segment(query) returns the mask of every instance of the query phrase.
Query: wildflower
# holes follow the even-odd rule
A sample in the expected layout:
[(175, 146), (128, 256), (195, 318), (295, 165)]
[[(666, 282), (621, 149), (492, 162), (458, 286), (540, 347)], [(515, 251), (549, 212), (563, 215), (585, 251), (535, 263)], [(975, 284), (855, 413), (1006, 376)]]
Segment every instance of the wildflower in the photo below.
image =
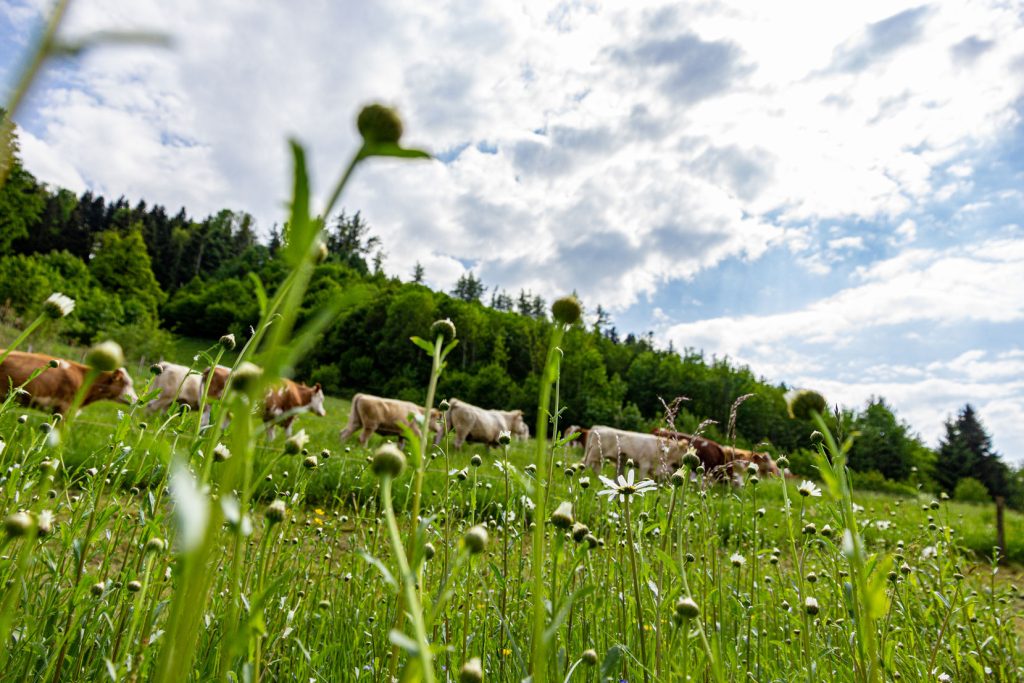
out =
[(589, 528), (584, 524), (578, 522), (572, 525), (571, 535), (574, 541), (578, 543), (582, 542), (589, 533)]
[(402, 122), (395, 110), (377, 103), (365, 106), (360, 112), (357, 118), (357, 128), (365, 144), (384, 143), (397, 144), (401, 137), (403, 130)]
[(580, 487), (584, 489), (589, 488), (591, 482), (589, 477), (581, 477), (578, 481)]
[(909, 575), (912, 571), (912, 569), (908, 563), (904, 562), (900, 567), (900, 572), (905, 575)]
[(685, 597), (678, 600), (675, 606), (675, 611), (682, 619), (692, 619), (699, 615), (699, 608), (696, 602), (690, 597)]
[(745, 557), (738, 553), (735, 553), (730, 556), (730, 560), (733, 566), (738, 568), (743, 566), (746, 561)]
[(162, 552), (165, 548), (165, 543), (162, 539), (154, 537), (148, 540), (145, 547), (145, 553), (157, 553)]
[(265, 514), (268, 524), (272, 525), (283, 521), (286, 515), (286, 507), (284, 501), (276, 498), (266, 509)]
[(457, 472), (456, 475), (459, 481), (466, 481), (468, 478), (468, 472), (465, 468)]
[(216, 462), (223, 462), (229, 459), (232, 455), (227, 446), (221, 443), (218, 443), (213, 450), (214, 460)]
[(31, 517), (27, 512), (19, 511), (8, 516), (5, 520), (5, 529), (7, 534), (12, 537), (19, 537), (24, 535), (30, 531), (33, 525), (33, 521)]
[(819, 610), (819, 606), (817, 601), (814, 597), (808, 596), (805, 600), (804, 609), (807, 614), (813, 616), (818, 614)]
[(474, 467), (480, 467), (482, 464), (482, 459), (479, 454), (474, 454), (470, 460), (470, 464)]
[(603, 545), (603, 542), (591, 533), (585, 534), (584, 540), (587, 544), (588, 548), (592, 549), (599, 546), (599, 545)]
[(808, 496), (815, 497), (821, 497), (822, 493), (821, 489), (812, 482), (804, 479), (797, 490), (801, 496), (808, 497)]
[(570, 295), (559, 299), (554, 302), (551, 307), (553, 318), (558, 322), (568, 326), (575, 324), (582, 317), (582, 308), (580, 303), (574, 295)]
[(766, 509), (763, 507), (761, 507), (757, 509), (755, 513), (758, 518), (763, 518), (766, 514)]
[(236, 346), (236, 340), (234, 334), (229, 334), (224, 335), (220, 337), (219, 342), (222, 348), (229, 351), (234, 350)]
[(54, 516), (53, 512), (49, 510), (42, 510), (37, 517), (37, 529), (38, 535), (42, 537), (47, 536), (52, 533)]
[(439, 404), (439, 408), (442, 412), (446, 412), (450, 409), (450, 405), (448, 401), (446, 400), (442, 400)]
[(829, 524), (825, 524), (822, 528), (820, 532), (823, 537), (830, 538), (833, 534), (833, 530)]
[(806, 580), (810, 583), (816, 583), (817, 579), (817, 576), (815, 572), (811, 571), (805, 576)]
[(610, 497), (618, 496), (620, 502), (625, 502), (631, 495), (641, 495), (652, 490), (656, 489), (656, 484), (650, 480), (643, 480), (634, 484), (635, 471), (631, 469), (626, 476), (619, 475), (617, 481), (601, 476), (598, 477), (607, 488), (599, 492), (598, 495), (606, 495)]
[(464, 664), (459, 673), (459, 683), (481, 683), (483, 679), (483, 673), (480, 659), (474, 657)]
[(331, 608), (331, 604), (329, 600), (323, 599), (318, 604), (318, 609), (322, 611), (326, 611)]
[(562, 501), (551, 515), (552, 524), (557, 528), (562, 529), (568, 529), (573, 525), (574, 521), (571, 502), (567, 501)]
[(533, 463), (528, 463), (524, 468), (525, 473), (534, 474), (536, 471), (536, 465)]
[(54, 292), (48, 297), (44, 303), (44, 310), (47, 316), (53, 319), (57, 319), (68, 316), (75, 308), (75, 301), (63, 294), (58, 292)]
[(124, 355), (120, 345), (113, 341), (108, 340), (95, 345), (87, 352), (85, 360), (86, 364), (99, 371), (112, 371), (124, 365)]
[(287, 454), (294, 455), (301, 453), (306, 444), (310, 440), (304, 429), (294, 435), (288, 438), (285, 443), (285, 451)]
[(438, 320), (433, 323), (430, 328), (431, 334), (435, 337), (441, 337), (444, 342), (450, 342), (456, 338), (456, 329), (454, 324), (450, 319), (446, 319)]
[(424, 555), (425, 559), (429, 561), (435, 556), (436, 552), (435, 547), (429, 542), (424, 545)]
[(481, 525), (476, 525), (469, 529), (464, 536), (464, 544), (471, 554), (478, 554), (484, 551), (489, 541), (489, 537), (485, 527)]
[(305, 458), (303, 462), (303, 466), (307, 469), (315, 469), (318, 465), (318, 459), (316, 455), (310, 455)]
[(803, 528), (802, 533), (808, 535), (813, 535), (817, 532), (816, 525), (812, 522), (808, 522)]

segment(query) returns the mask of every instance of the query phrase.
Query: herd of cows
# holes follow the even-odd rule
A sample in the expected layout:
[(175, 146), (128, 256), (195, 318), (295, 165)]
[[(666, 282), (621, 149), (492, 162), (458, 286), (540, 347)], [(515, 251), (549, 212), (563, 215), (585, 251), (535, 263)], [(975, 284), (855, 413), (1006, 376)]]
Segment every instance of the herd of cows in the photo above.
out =
[[(769, 454), (724, 446), (707, 438), (663, 429), (642, 433), (595, 425), (588, 429), (575, 426), (566, 429), (565, 435), (578, 434), (569, 444), (583, 448), (583, 464), (599, 471), (608, 460), (620, 470), (631, 461), (641, 477), (666, 478), (683, 464), (685, 454), (693, 451), (710, 477), (735, 479), (752, 466), (763, 476), (779, 475), (779, 469)], [(42, 354), (13, 351), (0, 364), (0, 386), (5, 398), (13, 390), (20, 403), (65, 415), (77, 402), (78, 408), (103, 399), (130, 404), (139, 401), (130, 376), (125, 368), (95, 373), (84, 395), (77, 397), (91, 372), (87, 365)], [(497, 445), (503, 432), (522, 440), (531, 436), (522, 411), (487, 410), (453, 398), (448, 403), (446, 414), (433, 408), (427, 421), (437, 443), (448, 431), (454, 431), (454, 447), (459, 450), (466, 441)], [(228, 386), (231, 369), (220, 365), (200, 372), (179, 364), (163, 362), (153, 365), (155, 398), (146, 405), (151, 412), (164, 411), (179, 403), (197, 411), (201, 407), (204, 389), (208, 399), (219, 400)], [(405, 427), (419, 435), (425, 418), (423, 407), (411, 402), (359, 393), (353, 397), (348, 423), (340, 435), (343, 442), (359, 432), (359, 442), (365, 445), (373, 433), (401, 437)], [(294, 418), (303, 411), (325, 416), (324, 393), (319, 383), (311, 386), (285, 379), (265, 394), (261, 413), (271, 439), (275, 425), (281, 425), (289, 437)], [(208, 402), (200, 420), (208, 424), (210, 413)]]

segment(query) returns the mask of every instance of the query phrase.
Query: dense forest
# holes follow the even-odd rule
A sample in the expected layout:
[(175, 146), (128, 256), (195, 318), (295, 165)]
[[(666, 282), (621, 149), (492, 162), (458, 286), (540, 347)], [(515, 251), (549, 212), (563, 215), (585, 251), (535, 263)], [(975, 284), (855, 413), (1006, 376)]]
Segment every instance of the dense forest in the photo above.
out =
[[(249, 214), (225, 210), (201, 219), (160, 207), (49, 187), (37, 181), (19, 162), (15, 137), (13, 161), (0, 191), (0, 322), (15, 327), (36, 314), (51, 291), (61, 291), (77, 299), (75, 313), (60, 327), (61, 334), (84, 344), (101, 337), (115, 337), (130, 351), (149, 358), (160, 356), (177, 335), (214, 339), (229, 331), (244, 338), (258, 317), (257, 286), (273, 291), (286, 272), (277, 255), (288, 231), (275, 226), (263, 237)], [(303, 380), (321, 382), (329, 393), (345, 396), (358, 390), (421, 401), (429, 369), (408, 337), (424, 334), (433, 320), (448, 317), (456, 324), (460, 341), (440, 385), (441, 394), (496, 408), (525, 408), (532, 422), (548, 333), (547, 306), (541, 294), (491, 289), (470, 272), (449, 292), (434, 291), (423, 284), (425, 273), (418, 265), (406, 281), (383, 273), (384, 252), (362, 215), (355, 211), (331, 219), (326, 237), (326, 257), (316, 270), (303, 309), (309, 312), (328, 299), (340, 307), (340, 315), (296, 373)], [(650, 334), (623, 333), (597, 303), (583, 302), (590, 314), (566, 336), (559, 390), (563, 424), (609, 424), (642, 431), (664, 421), (665, 402), (684, 396), (675, 426), (689, 432), (707, 419), (710, 436), (746, 447), (764, 442), (790, 455), (793, 471), (812, 474), (807, 456), (813, 425), (789, 417), (784, 396), (790, 388), (756, 376), (751, 369), (695, 349), (657, 349)], [(858, 435), (849, 458), (860, 485), (906, 493), (916, 486), (967, 496), (1007, 495), (1017, 507), (1024, 503), (1021, 469), (1012, 472), (992, 449), (990, 438), (970, 405), (949, 421), (939, 449), (928, 449), (880, 396), (858, 410), (845, 409), (834, 415), (839, 432)], [(740, 398), (731, 434), (730, 416)]]

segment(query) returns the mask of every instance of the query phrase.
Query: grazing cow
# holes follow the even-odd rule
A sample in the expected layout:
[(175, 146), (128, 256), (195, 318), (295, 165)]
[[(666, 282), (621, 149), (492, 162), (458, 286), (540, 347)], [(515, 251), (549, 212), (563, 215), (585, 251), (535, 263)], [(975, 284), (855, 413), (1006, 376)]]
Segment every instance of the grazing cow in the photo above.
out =
[[(70, 409), (90, 370), (86, 365), (42, 354), (12, 351), (0, 365), (0, 396), (7, 397), (9, 392), (25, 385), (18, 398), (21, 403), (39, 408), (52, 410), (64, 416)], [(116, 401), (129, 404), (138, 400), (131, 377), (123, 367), (113, 371), (98, 373), (81, 400), (81, 407), (102, 400)], [(33, 373), (40, 370), (40, 374), (32, 378)]]
[(458, 399), (453, 398), (449, 400), (450, 407), (448, 419), (456, 434), (454, 446), (458, 450), (467, 440), (486, 444), (490, 446), (498, 444), (499, 432), (508, 431), (512, 436), (523, 439), (529, 438), (529, 429), (523, 418), (523, 410), (508, 411), (483, 409)]
[(284, 427), (286, 436), (290, 437), (292, 432), (291, 426), (297, 414), (308, 411), (322, 417), (326, 415), (326, 411), (324, 407), (324, 396), (321, 385), (317, 383), (312, 387), (285, 378), (280, 387), (268, 391), (264, 401), (263, 421), (271, 423), (267, 430), (268, 436), (272, 439), (274, 435), (274, 424), (280, 422)]
[(604, 460), (614, 462), (620, 472), (628, 459), (632, 459), (638, 468), (641, 478), (652, 476), (656, 478), (665, 478), (681, 465), (683, 455), (690, 443), (683, 443), (648, 434), (626, 431), (604, 426), (594, 426), (590, 428), (584, 455), (584, 465), (592, 467), (595, 471), (599, 471)]
[(574, 434), (579, 433), (580, 435), (578, 438), (574, 439), (567, 444), (572, 447), (578, 446), (586, 449), (587, 440), (590, 430), (577, 425), (572, 425), (563, 432), (563, 438), (567, 438)]
[[(401, 424), (407, 426), (418, 436), (422, 433), (419, 426), (423, 417), (423, 407), (408, 401), (385, 398), (358, 392), (353, 398), (348, 423), (340, 435), (342, 441), (348, 440), (357, 430), (362, 430), (359, 440), (364, 447), (373, 433), (402, 436)], [(440, 433), (439, 427), (440, 413), (435, 409), (431, 409), (430, 430)], [(415, 419), (409, 418), (416, 415)]]
[(780, 470), (775, 462), (768, 453), (742, 449), (726, 446), (724, 450), (732, 465), (733, 476), (742, 476), (743, 470), (751, 463), (757, 466), (759, 476), (765, 477), (770, 476), (779, 476)]
[(654, 436), (673, 442), (686, 448), (692, 446), (707, 473), (712, 473), (724, 465), (727, 461), (726, 454), (722, 446), (716, 442), (701, 436), (696, 436), (662, 428), (657, 428), (651, 431)]
[(193, 410), (197, 410), (200, 404), (203, 382), (201, 373), (183, 365), (166, 362), (162, 362), (155, 364), (161, 369), (160, 373), (154, 377), (152, 388), (160, 391), (159, 395), (147, 404), (147, 409), (151, 412), (165, 410), (175, 402), (189, 406)]
[[(204, 386), (209, 382), (209, 387), (207, 395), (207, 399), (219, 399), (224, 393), (232, 369), (222, 365), (208, 368), (203, 371), (201, 379)], [(204, 426), (209, 424), (212, 411), (212, 407), (208, 402), (204, 409), (200, 424)], [(225, 419), (224, 425), (226, 428), (227, 422)]]

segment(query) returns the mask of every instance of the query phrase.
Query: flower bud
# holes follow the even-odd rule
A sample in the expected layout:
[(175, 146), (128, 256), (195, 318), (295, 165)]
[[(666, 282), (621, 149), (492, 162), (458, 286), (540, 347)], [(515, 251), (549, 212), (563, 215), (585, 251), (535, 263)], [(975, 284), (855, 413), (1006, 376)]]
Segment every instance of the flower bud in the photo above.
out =
[(137, 580), (132, 580), (126, 586), (128, 591), (134, 593), (141, 591), (142, 587), (142, 583)]
[(818, 614), (819, 610), (819, 606), (817, 600), (813, 597), (809, 596), (805, 599), (805, 603), (804, 607), (807, 614), (813, 616)]
[(159, 538), (155, 537), (149, 539), (146, 544), (145, 549), (145, 553), (157, 553), (162, 552), (165, 548), (165, 542)]
[(697, 617), (699, 613), (699, 608), (696, 602), (691, 597), (685, 597), (678, 600), (675, 606), (676, 613), (685, 619), (691, 619)]
[(474, 657), (465, 663), (460, 670), (459, 675), (459, 683), (481, 683), (483, 680), (483, 673), (480, 659)]
[(357, 116), (357, 128), (365, 144), (384, 143), (397, 144), (401, 137), (403, 129), (401, 120), (394, 109), (376, 103), (365, 106)]
[(316, 455), (310, 455), (305, 458), (303, 462), (303, 466), (307, 469), (315, 469), (318, 465), (318, 459)]
[(447, 412), (450, 408), (450, 404), (445, 398), (439, 404), (439, 410), (443, 412)]
[(75, 301), (59, 292), (54, 292), (48, 297), (44, 303), (44, 311), (46, 315), (52, 319), (57, 319), (68, 316), (75, 308)]
[(96, 597), (100, 597), (104, 592), (106, 588), (105, 582), (101, 581), (92, 585), (90, 589), (91, 594)]
[(124, 355), (120, 345), (113, 341), (108, 340), (95, 345), (87, 353), (85, 359), (86, 364), (99, 371), (113, 371), (124, 365)]
[(424, 558), (429, 561), (435, 556), (436, 552), (435, 547), (429, 542), (424, 545)]
[(582, 308), (578, 300), (573, 294), (559, 299), (554, 302), (551, 307), (553, 318), (558, 322), (568, 326), (574, 324), (579, 321), (582, 315)]
[(478, 554), (484, 551), (489, 541), (489, 537), (485, 527), (481, 525), (476, 525), (469, 529), (466, 533), (463, 540), (466, 547), (471, 554)]
[(154, 376), (160, 376), (163, 372), (163, 365), (160, 363), (155, 363), (150, 366), (149, 371)]
[(589, 533), (589, 528), (584, 524), (578, 522), (572, 525), (571, 535), (574, 541), (578, 543), (582, 542)]
[(598, 660), (597, 652), (593, 649), (587, 649), (582, 653), (581, 658), (582, 661), (589, 666), (593, 666), (597, 664)]
[(28, 533), (33, 528), (33, 522), (32, 518), (27, 512), (19, 511), (8, 516), (5, 520), (5, 529), (7, 534), (12, 537), (19, 537)]
[(268, 523), (272, 525), (283, 521), (286, 515), (286, 507), (284, 501), (276, 498), (266, 509), (265, 514)]
[(823, 414), (827, 407), (827, 402), (821, 394), (815, 391), (809, 390), (800, 390), (791, 396), (788, 403), (788, 410), (791, 418), (803, 420), (809, 420), (814, 412), (819, 414)]
[(551, 522), (556, 528), (564, 530), (569, 528), (573, 525), (574, 521), (571, 502), (563, 500), (551, 515)]
[(42, 510), (36, 518), (37, 528), (37, 532), (40, 537), (44, 537), (50, 535), (53, 530), (53, 521), (54, 517), (53, 512), (46, 510)]
[(578, 481), (579, 485), (583, 490), (589, 488), (591, 482), (589, 477), (581, 477)]
[(601, 541), (595, 536), (591, 533), (589, 533), (584, 537), (584, 541), (587, 543), (588, 547), (592, 549), (601, 545)]
[(214, 462), (224, 462), (233, 456), (227, 446), (221, 443), (218, 443), (213, 450)]
[(236, 347), (236, 340), (234, 334), (229, 333), (224, 335), (220, 337), (219, 342), (220, 346), (224, 349), (228, 351), (233, 351)]
[(284, 448), (285, 452), (290, 455), (296, 455), (302, 452), (309, 440), (309, 436), (304, 429), (285, 440)]
[(482, 464), (482, 459), (479, 454), (474, 454), (470, 460), (470, 464), (474, 467), (480, 467)]
[(510, 444), (511, 440), (511, 436), (510, 431), (500, 431), (498, 437), (498, 444), (504, 446)]
[(259, 387), (263, 372), (262, 368), (248, 361), (243, 361), (231, 374), (230, 380), (232, 388), (237, 391), (242, 393), (251, 395), (256, 392)]
[(430, 329), (431, 335), (435, 338), (442, 337), (444, 343), (450, 342), (456, 338), (456, 329), (454, 324), (451, 320), (447, 319), (437, 320), (432, 324)]

